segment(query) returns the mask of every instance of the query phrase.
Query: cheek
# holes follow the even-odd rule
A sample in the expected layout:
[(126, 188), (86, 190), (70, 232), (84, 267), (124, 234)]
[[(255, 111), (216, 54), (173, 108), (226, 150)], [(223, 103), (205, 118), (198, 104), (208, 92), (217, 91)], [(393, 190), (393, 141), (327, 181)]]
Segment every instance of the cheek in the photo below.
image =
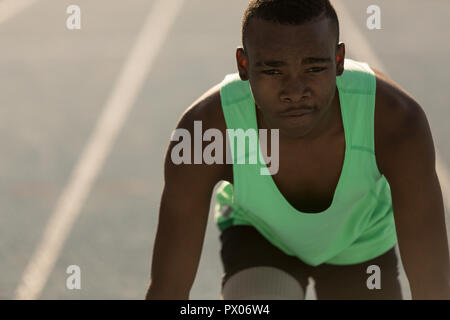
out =
[(321, 101), (323, 105), (327, 105), (333, 101), (335, 93), (335, 87), (329, 86), (331, 87), (322, 87), (322, 89), (320, 93), (321, 99)]
[(334, 98), (335, 100), (335, 95), (339, 93), (336, 92), (336, 87), (335, 85), (331, 87), (330, 87), (328, 91), (326, 96), (325, 97), (323, 102), (323, 106), (328, 106), (333, 103)]
[(322, 99), (321, 100), (326, 102), (327, 101), (332, 100), (336, 91), (336, 80), (333, 76), (333, 78), (329, 78), (327, 77), (326, 79), (322, 78), (315, 84), (314, 89), (318, 96), (322, 97)]
[(270, 85), (270, 83), (261, 81), (260, 82), (256, 81), (254, 81), (250, 83), (252, 93), (256, 102), (260, 104), (264, 104), (264, 101), (269, 101), (273, 99), (272, 95), (274, 94), (274, 90), (273, 86)]

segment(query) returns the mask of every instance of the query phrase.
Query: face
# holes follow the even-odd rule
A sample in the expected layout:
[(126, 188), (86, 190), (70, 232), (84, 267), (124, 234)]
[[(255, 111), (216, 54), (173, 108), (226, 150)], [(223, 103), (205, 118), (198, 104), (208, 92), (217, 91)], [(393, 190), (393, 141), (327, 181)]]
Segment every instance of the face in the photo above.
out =
[(237, 48), (237, 60), (240, 77), (244, 81), (249, 80), (251, 89), (258, 109), (263, 116), (264, 121), (269, 128), (279, 128), (281, 136), (292, 138), (301, 138), (306, 136), (322, 123), (327, 117), (336, 103), (336, 76), (343, 74), (344, 66), (345, 44), (336, 45), (336, 39), (329, 19), (325, 18), (298, 26), (284, 25), (267, 21), (254, 17), (250, 22), (246, 42), (246, 52), (241, 48)]

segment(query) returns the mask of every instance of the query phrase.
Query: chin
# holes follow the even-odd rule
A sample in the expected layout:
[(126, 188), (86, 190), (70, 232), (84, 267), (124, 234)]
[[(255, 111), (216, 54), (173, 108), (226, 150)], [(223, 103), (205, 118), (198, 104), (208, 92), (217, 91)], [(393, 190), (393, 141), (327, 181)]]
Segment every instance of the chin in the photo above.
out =
[(279, 130), (280, 136), (282, 136), (292, 138), (302, 138), (306, 136), (310, 130), (310, 128), (309, 127), (301, 126), (293, 126), (289, 127), (280, 127)]

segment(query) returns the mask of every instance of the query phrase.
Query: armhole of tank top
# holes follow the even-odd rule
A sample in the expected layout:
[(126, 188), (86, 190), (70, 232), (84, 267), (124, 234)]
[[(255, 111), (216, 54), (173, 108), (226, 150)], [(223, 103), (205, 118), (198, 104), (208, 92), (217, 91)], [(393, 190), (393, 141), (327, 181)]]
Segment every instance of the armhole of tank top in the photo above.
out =
[(376, 76), (375, 72), (374, 72), (367, 63), (367, 66), (370, 71), (369, 92), (371, 92), (371, 96), (370, 107), (371, 105), (370, 116), (371, 118), (369, 122), (370, 126), (369, 131), (369, 136), (370, 146), (373, 151), (373, 167), (376, 172), (376, 175), (380, 177), (382, 175), (378, 167), (376, 159), (375, 140), (375, 119), (376, 99), (377, 85)]
[[(220, 95), (221, 107), (225, 122), (225, 139), (224, 143), (230, 139), (227, 129), (229, 128), (229, 122), (232, 121), (232, 115), (227, 108), (228, 108), (228, 103), (229, 99), (226, 96), (228, 88), (226, 87), (232, 82), (224, 83), (220, 90)], [(234, 160), (233, 153), (229, 149), (232, 167), (233, 183), (229, 182), (232, 186), (233, 190), (233, 197), (232, 201), (234, 202), (235, 198), (237, 181), (236, 176), (237, 176), (236, 169), (234, 164)], [(225, 161), (229, 160), (228, 159), (225, 154)], [(228, 152), (228, 148), (226, 148), (226, 152)], [(231, 148), (230, 144), (227, 146)]]

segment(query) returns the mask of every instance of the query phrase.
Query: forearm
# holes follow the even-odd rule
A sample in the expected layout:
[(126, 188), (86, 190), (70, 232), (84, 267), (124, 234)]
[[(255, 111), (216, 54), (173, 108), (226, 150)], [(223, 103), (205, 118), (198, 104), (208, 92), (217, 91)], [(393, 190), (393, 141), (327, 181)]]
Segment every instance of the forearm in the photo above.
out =
[(145, 299), (148, 300), (189, 300), (189, 292), (184, 292), (173, 290), (168, 290), (168, 288), (164, 288), (163, 286), (158, 286), (151, 282), (150, 283), (149, 288), (148, 288)]
[(424, 250), (420, 250), (419, 245), (414, 252), (418, 255), (412, 257), (405, 252), (405, 259), (404, 268), (409, 281), (413, 301), (414, 300), (443, 299), (450, 300), (450, 271), (448, 254), (440, 254), (436, 255), (436, 252), (446, 252), (447, 248), (438, 249), (440, 248), (432, 248), (427, 252)]
[(440, 278), (434, 277), (435, 278), (425, 277), (411, 281), (410, 282), (411, 292), (413, 300), (450, 300), (450, 280), (444, 276)]
[(412, 296), (412, 300), (450, 300), (450, 290), (447, 285), (447, 287), (445, 288), (430, 288), (423, 290), (411, 290)]
[[(403, 212), (409, 212), (408, 216), (397, 217), (396, 223), (399, 240), (399, 247), (404, 268), (409, 281), (413, 299), (450, 299), (450, 260), (444, 208), (440, 190), (436, 184), (434, 188), (430, 187), (432, 191), (432, 195), (428, 196), (428, 200), (417, 201), (415, 204), (416, 208), (408, 207), (403, 208)], [(402, 206), (397, 206), (398, 211), (402, 211)]]
[[(170, 216), (177, 214), (170, 211), (166, 211), (165, 215), (161, 217), (155, 241), (153, 253), (150, 278), (151, 280), (147, 294), (148, 299), (189, 300), (189, 293), (194, 282), (200, 258), (204, 233), (204, 222), (198, 228), (194, 222), (189, 223), (184, 221), (183, 214), (178, 214), (179, 219)], [(190, 220), (198, 221), (198, 219), (191, 218)], [(189, 212), (193, 211), (188, 208)]]

